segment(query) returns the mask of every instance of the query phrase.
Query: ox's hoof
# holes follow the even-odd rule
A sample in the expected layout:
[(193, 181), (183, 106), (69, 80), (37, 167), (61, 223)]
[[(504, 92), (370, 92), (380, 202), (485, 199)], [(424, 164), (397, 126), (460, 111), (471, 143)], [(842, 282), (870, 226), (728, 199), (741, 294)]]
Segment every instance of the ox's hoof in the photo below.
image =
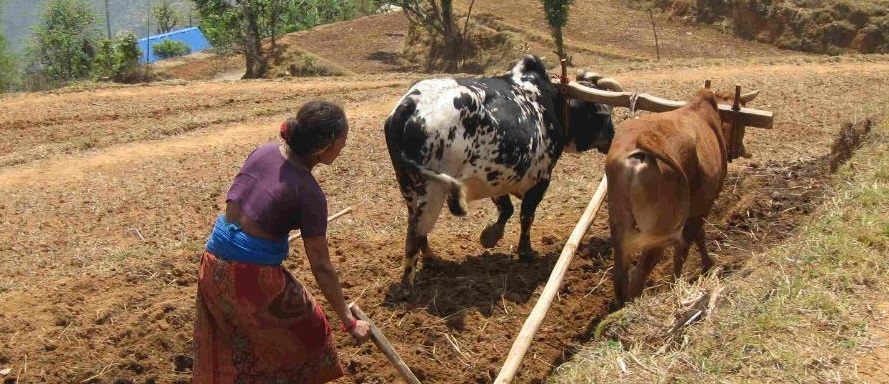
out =
[(411, 296), (412, 291), (414, 283), (415, 276), (415, 272), (405, 270), (402, 276), (400, 285), (397, 297), (402, 300), (405, 300)]
[(504, 234), (504, 226), (499, 226), (495, 224), (488, 225), (482, 232), (480, 236), (480, 241), (481, 245), (485, 248), (492, 248), (503, 238)]
[(531, 249), (526, 249), (528, 250), (521, 250), (518, 255), (519, 255), (519, 260), (522, 262), (532, 262), (536, 260), (538, 256), (536, 252)]
[(412, 287), (406, 284), (402, 283), (399, 290), (398, 290), (396, 295), (395, 296), (398, 300), (403, 301), (405, 301), (411, 297), (412, 291)]
[(626, 302), (617, 298), (613, 298), (609, 303), (608, 308), (609, 312), (616, 312), (624, 308)]

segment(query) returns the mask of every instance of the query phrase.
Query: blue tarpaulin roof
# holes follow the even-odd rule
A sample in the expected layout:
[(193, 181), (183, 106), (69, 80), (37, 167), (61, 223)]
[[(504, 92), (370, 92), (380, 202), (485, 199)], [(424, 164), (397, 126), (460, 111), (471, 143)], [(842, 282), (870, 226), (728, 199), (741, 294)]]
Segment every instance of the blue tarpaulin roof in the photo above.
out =
[(138, 46), (143, 53), (142, 60), (145, 63), (145, 51), (148, 50), (148, 63), (153, 63), (161, 59), (153, 53), (153, 46), (165, 40), (173, 40), (182, 42), (186, 44), (190, 47), (192, 53), (197, 52), (211, 48), (210, 44), (198, 27), (191, 27), (162, 34), (149, 36), (138, 40)]

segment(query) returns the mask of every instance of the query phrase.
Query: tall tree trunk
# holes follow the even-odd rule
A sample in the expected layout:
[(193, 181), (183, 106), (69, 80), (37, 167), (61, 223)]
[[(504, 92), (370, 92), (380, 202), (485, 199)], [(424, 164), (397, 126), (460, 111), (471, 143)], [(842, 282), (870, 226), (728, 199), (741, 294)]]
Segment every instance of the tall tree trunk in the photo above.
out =
[(278, 55), (277, 46), (277, 30), (279, 18), (282, 10), (282, 7), (279, 0), (269, 0), (269, 18), (270, 48), (268, 52), (268, 60), (276, 64)]
[(265, 76), (268, 66), (268, 60), (262, 53), (262, 37), (260, 33), (258, 16), (253, 1), (248, 1), (241, 4), (242, 14), (244, 18), (243, 22), (245, 45), (245, 53), (247, 69), (244, 78), (250, 79), (255, 78), (261, 78)]
[(457, 35), (460, 33), (457, 29), (453, 14), (452, 0), (441, 0), (441, 12), (442, 24), (445, 31), (445, 36), (452, 37)]
[(441, 22), (444, 33), (443, 40), (444, 38), (443, 46), (445, 50), (445, 57), (450, 58), (448, 62), (448, 72), (455, 72), (459, 70), (459, 64), (463, 58), (463, 50), (464, 44), (463, 37), (460, 32), (459, 28), (456, 23), (453, 12), (452, 0), (441, 0)]

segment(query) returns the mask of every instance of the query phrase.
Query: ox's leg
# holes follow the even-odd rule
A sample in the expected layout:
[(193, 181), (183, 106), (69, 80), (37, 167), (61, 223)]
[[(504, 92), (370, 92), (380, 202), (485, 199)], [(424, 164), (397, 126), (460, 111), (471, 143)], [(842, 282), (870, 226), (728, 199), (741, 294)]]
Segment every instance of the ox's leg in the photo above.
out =
[(417, 233), (417, 217), (415, 213), (415, 209), (411, 208), (409, 213), (408, 226), (405, 247), (405, 254), (403, 262), (403, 267), (402, 286), (407, 287), (413, 285), (416, 273), (417, 263), (421, 241), (421, 237)]
[(628, 250), (621, 237), (616, 232), (614, 223), (612, 226), (612, 242), (614, 263), (613, 276), (612, 274), (615, 294), (618, 306), (623, 306), (625, 302), (629, 299), (628, 294), (628, 274), (627, 268), (629, 263), (628, 260), (629, 255)]
[(701, 255), (701, 273), (704, 274), (710, 270), (713, 267), (714, 263), (707, 250), (705, 231), (703, 226), (705, 218), (701, 217), (690, 219), (687, 225), (694, 231), (690, 234), (691, 238), (697, 246)]
[(425, 193), (410, 202), (407, 236), (405, 247), (404, 269), (402, 279), (402, 286), (414, 286), (420, 251), (427, 255), (432, 255), (427, 236), (432, 229), (445, 201), (446, 192), (441, 185), (433, 184), (428, 184)]
[(531, 245), (530, 238), (530, 231), (533, 223), (536, 210), (544, 195), (550, 183), (549, 178), (541, 181), (526, 192), (522, 200), (521, 211), (521, 230), (519, 244), (519, 257), (521, 261), (533, 261), (534, 257), (534, 252)]
[(629, 296), (631, 298), (635, 298), (641, 295), (650, 273), (658, 263), (663, 256), (664, 248), (662, 247), (656, 247), (642, 252), (642, 255), (630, 274), (630, 278), (628, 290)]
[(488, 225), (482, 232), (480, 238), (480, 243), (486, 248), (492, 248), (501, 240), (504, 234), (504, 229), (507, 222), (514, 212), (514, 208), (508, 195), (491, 198), (498, 210), (498, 217), (497, 221)]
[(678, 242), (674, 248), (673, 259), (673, 281), (676, 282), (681, 276), (683, 267), (689, 252), (692, 242), (695, 241), (696, 232), (690, 219), (683, 228), (681, 241)]

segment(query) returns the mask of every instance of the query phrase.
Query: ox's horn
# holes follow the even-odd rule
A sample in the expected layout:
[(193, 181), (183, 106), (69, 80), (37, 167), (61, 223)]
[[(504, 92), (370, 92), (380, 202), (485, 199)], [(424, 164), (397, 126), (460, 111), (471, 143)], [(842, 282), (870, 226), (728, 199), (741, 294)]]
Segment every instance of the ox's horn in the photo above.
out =
[(759, 93), (759, 90), (755, 90), (744, 94), (740, 96), (740, 103), (744, 104), (748, 103), (754, 99), (756, 98)]
[(614, 91), (617, 92), (622, 92), (623, 88), (621, 84), (615, 79), (606, 77), (603, 77), (596, 82), (597, 87), (601, 89)]

